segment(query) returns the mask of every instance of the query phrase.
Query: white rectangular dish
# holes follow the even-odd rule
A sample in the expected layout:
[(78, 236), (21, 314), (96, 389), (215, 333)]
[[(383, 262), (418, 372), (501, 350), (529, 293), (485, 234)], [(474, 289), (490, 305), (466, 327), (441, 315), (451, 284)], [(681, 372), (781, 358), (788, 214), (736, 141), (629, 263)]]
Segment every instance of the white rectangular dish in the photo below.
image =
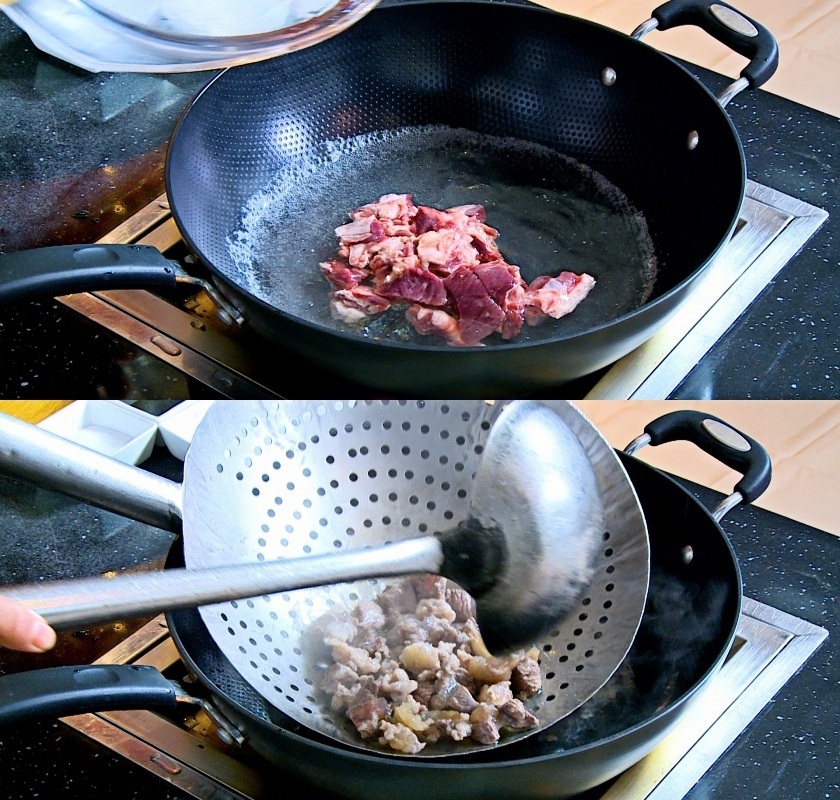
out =
[(128, 464), (138, 464), (147, 459), (152, 452), (158, 429), (157, 421), (154, 416), (120, 401), (104, 400), (78, 400), (61, 409), (39, 423), (39, 427)]

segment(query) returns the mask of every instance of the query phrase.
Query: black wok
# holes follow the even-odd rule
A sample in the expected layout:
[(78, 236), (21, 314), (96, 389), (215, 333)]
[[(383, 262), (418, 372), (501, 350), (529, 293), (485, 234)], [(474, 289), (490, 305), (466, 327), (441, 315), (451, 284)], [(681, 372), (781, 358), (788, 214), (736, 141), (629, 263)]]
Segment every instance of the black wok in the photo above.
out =
[[(245, 737), (248, 746), (270, 763), (322, 790), (351, 798), (398, 798), (418, 795), (443, 800), (456, 795), (467, 799), (569, 797), (605, 782), (642, 759), (672, 730), (696, 703), (726, 657), (734, 638), (742, 600), (741, 579), (736, 557), (717, 520), (692, 494), (666, 475), (626, 454), (619, 454), (638, 495), (648, 523), (651, 547), (651, 578), (647, 605), (636, 639), (622, 666), (599, 693), (573, 714), (528, 739), (483, 754), (426, 761), (371, 755), (335, 744), (289, 720), (255, 692), (219, 651), (197, 611), (181, 611), (167, 615), (171, 631), (184, 661), (211, 692), (216, 704)], [(108, 708), (168, 707), (176, 703), (173, 687), (151, 668), (97, 667), (24, 672), (0, 679), (0, 725), (10, 725), (28, 718)], [(694, 412), (673, 412), (645, 428), (654, 444), (687, 437), (746, 475), (731, 497), (754, 500), (770, 482), (770, 463), (761, 446), (746, 438), (733, 440), (727, 427), (722, 442), (714, 418)], [(716, 512), (719, 516), (730, 505), (725, 501)]]
[[(691, 297), (700, 278), (735, 226), (744, 192), (745, 166), (740, 140), (720, 102), (680, 64), (636, 39), (586, 21), (534, 7), (501, 3), (433, 2), (378, 8), (344, 33), (303, 51), (222, 72), (195, 98), (178, 123), (167, 154), (166, 182), (173, 215), (188, 245), (208, 269), (215, 285), (260, 337), (343, 378), (391, 393), (482, 397), (554, 386), (600, 369), (642, 344)], [(597, 287), (572, 315), (535, 326), (508, 343), (493, 335), (480, 347), (457, 347), (395, 327), (353, 329), (330, 318), (327, 285), (317, 265), (336, 251), (333, 229), (345, 221), (348, 210), (388, 192), (409, 192), (424, 205), (484, 204), (506, 260), (519, 265), (526, 280), (566, 269), (593, 274)], [(151, 248), (86, 246), (4, 255), (0, 303), (37, 295), (142, 285), (174, 286), (178, 269)], [(752, 60), (734, 89), (760, 86), (776, 69), (776, 44), (767, 31), (738, 15), (737, 26), (749, 26), (755, 34), (736, 32), (721, 21), (725, 5), (676, 0), (653, 12), (660, 28), (696, 23)]]

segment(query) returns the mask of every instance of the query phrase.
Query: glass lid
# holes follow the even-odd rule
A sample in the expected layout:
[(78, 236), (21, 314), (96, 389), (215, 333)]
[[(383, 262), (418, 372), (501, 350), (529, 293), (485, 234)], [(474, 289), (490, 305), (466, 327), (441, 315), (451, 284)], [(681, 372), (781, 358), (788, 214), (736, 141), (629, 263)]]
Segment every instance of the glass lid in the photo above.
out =
[(94, 72), (183, 72), (215, 69), (262, 60), (313, 45), (347, 28), (375, 6), (380, 0), (204, 0), (27, 0), (5, 4), (0, 0), (0, 9), (17, 25), (26, 32), (38, 48), (67, 62)]

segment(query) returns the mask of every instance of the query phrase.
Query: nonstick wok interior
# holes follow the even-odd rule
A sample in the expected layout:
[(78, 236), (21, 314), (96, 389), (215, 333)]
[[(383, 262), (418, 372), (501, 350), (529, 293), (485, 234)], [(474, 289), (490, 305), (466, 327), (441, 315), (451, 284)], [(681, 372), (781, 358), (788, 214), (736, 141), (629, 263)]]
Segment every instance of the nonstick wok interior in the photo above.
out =
[[(479, 202), (487, 211), (489, 224), (501, 232), (498, 242), (507, 261), (520, 266), (523, 279), (529, 283), (541, 275), (565, 270), (598, 275), (597, 287), (571, 316), (523, 328), (516, 341), (541, 341), (565, 332), (584, 330), (637, 309), (650, 296), (655, 278), (655, 257), (645, 221), (617, 188), (593, 171), (553, 150), (518, 139), (492, 137), (466, 130), (436, 125), (406, 128), (383, 135), (364, 135), (341, 142), (340, 155), (332, 160), (330, 147), (324, 146), (324, 160), (315, 168), (296, 164), (248, 201), (241, 224), (229, 238), (230, 251), (240, 272), (236, 280), (273, 305), (288, 309), (291, 297), (298, 299), (300, 316), (329, 328), (340, 324), (331, 319), (326, 284), (313, 263), (333, 259), (339, 244), (333, 230), (348, 221), (348, 213), (366, 199), (373, 201), (408, 182), (414, 203), (442, 209)], [(428, 344), (435, 341), (415, 332), (399, 305), (364, 325), (366, 338)], [(488, 346), (505, 345), (500, 336), (487, 339)], [(346, 331), (359, 331), (358, 326), (344, 326)]]

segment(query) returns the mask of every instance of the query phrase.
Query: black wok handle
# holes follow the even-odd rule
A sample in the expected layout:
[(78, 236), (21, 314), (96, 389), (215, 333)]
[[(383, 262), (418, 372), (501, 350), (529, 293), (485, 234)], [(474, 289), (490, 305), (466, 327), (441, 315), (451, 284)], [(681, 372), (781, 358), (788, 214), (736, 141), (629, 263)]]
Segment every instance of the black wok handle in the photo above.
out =
[(63, 245), (10, 253), (0, 256), (0, 304), (53, 297), (76, 292), (113, 289), (170, 288), (175, 286), (180, 269), (155, 248), (144, 245), (126, 245), (95, 244), (91, 245)]
[(778, 64), (778, 45), (773, 35), (765, 28), (733, 7), (721, 2), (709, 2), (705, 0), (671, 0), (653, 11), (651, 17), (657, 21), (659, 31), (685, 25), (698, 26), (717, 40), (741, 55), (750, 59), (750, 63), (741, 71), (740, 76), (748, 81), (750, 88), (757, 88), (766, 82), (776, 71)]
[(96, 711), (147, 709), (172, 710), (177, 706), (178, 695), (173, 684), (156, 669), (150, 666), (110, 665), (90, 665), (37, 669), (0, 677), (0, 730), (25, 722)]
[(746, 502), (753, 502), (766, 490), (770, 483), (772, 471), (769, 455), (761, 444), (736, 429), (728, 423), (708, 413), (692, 410), (678, 410), (667, 414), (649, 423), (644, 429), (649, 439), (648, 443), (654, 446), (673, 441), (688, 440), (726, 465), (742, 474), (742, 479), (734, 488)]

